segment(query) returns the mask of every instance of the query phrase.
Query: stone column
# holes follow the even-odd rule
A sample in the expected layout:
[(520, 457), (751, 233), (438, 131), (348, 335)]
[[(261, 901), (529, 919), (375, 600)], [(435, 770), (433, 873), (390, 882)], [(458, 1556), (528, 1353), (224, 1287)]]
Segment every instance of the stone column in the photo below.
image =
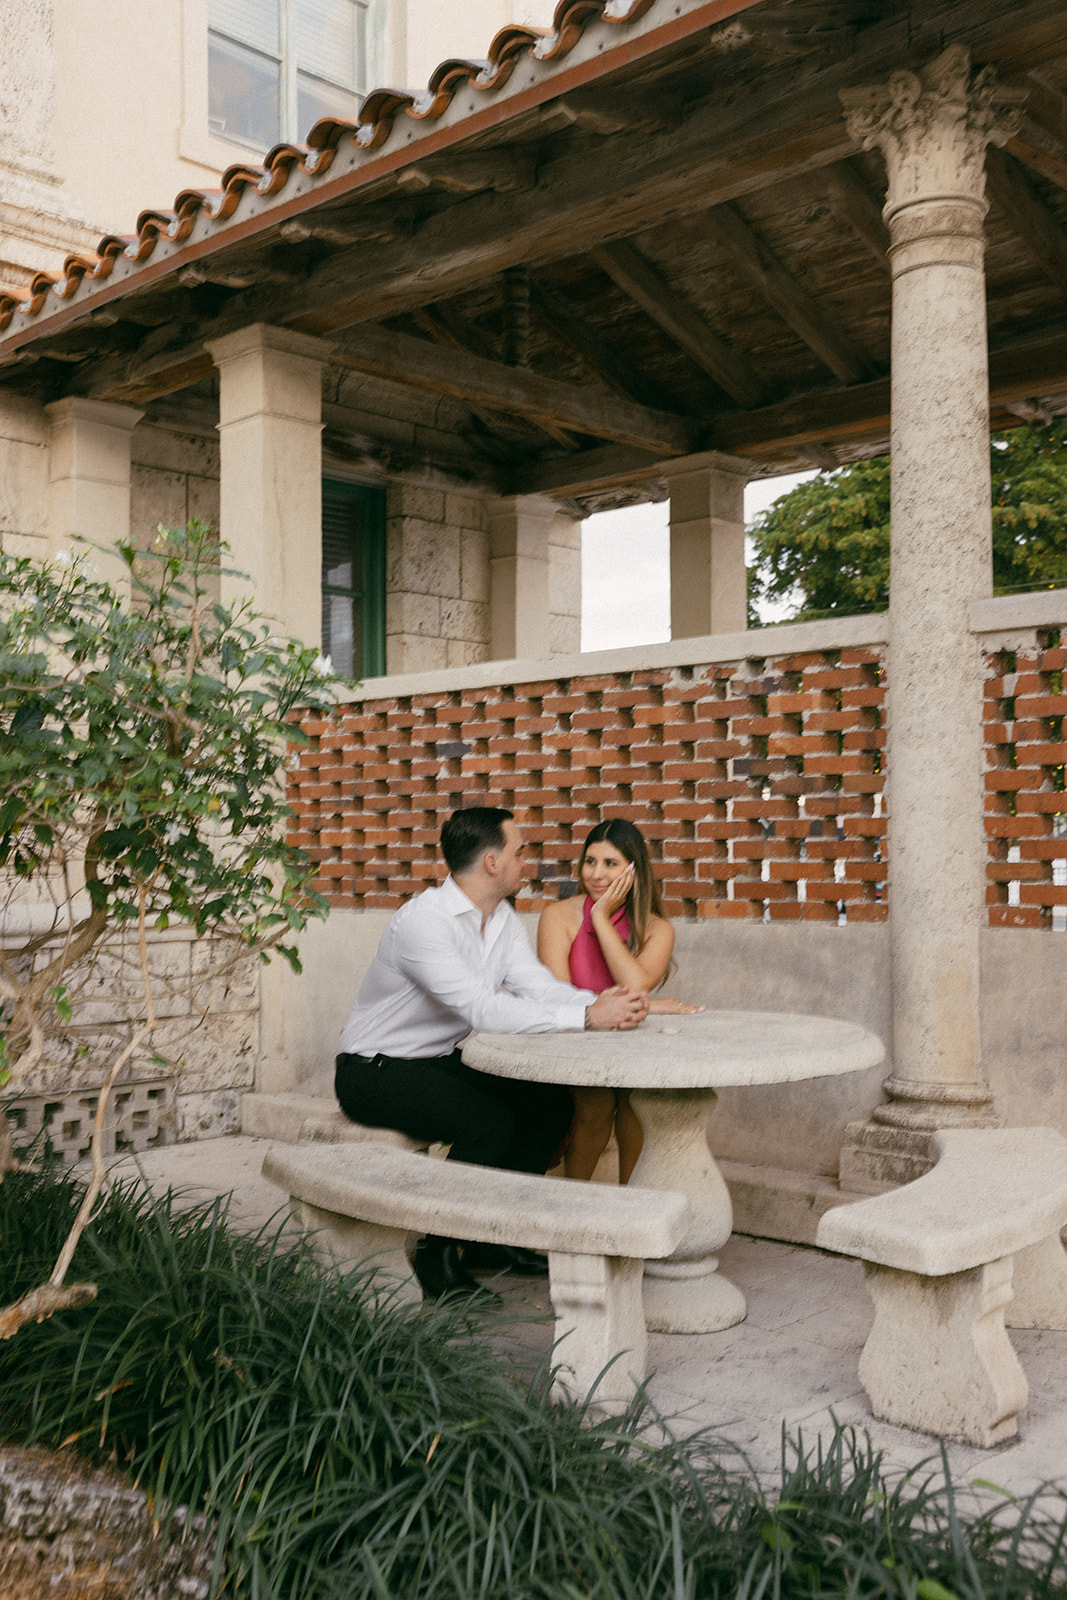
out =
[(979, 937), (985, 918), (985, 845), (983, 831), (981, 658), (967, 623), (967, 605), (992, 589), (987, 338), (984, 269), (984, 162), (987, 143), (1004, 143), (1018, 122), (1018, 92), (998, 88), (989, 70), (972, 76), (965, 49), (954, 45), (917, 74), (901, 71), (886, 85), (844, 92), (850, 133), (866, 147), (879, 146), (886, 158), (893, 299), (891, 400), (892, 520), (891, 637), (888, 661), (889, 870), (893, 999), (893, 1073), (884, 1085), (890, 1102), (873, 1113), (873, 1124), (851, 1129), (841, 1168), (842, 1186), (864, 1187), (907, 1180), (928, 1167), (929, 1130), (992, 1121), (991, 1096), (982, 1074), (979, 1029)]
[(220, 373), (220, 532), (229, 547), (229, 564), (251, 579), (223, 578), (222, 595), (225, 604), (253, 589), (256, 608), (277, 620), (282, 631), (315, 646), (321, 639), (321, 370), (331, 347), (322, 340), (258, 323), (207, 344)]
[[(258, 323), (207, 344), (220, 373), (220, 532), (229, 547), (228, 564), (247, 577), (222, 577), (221, 596), (224, 605), (251, 595), (256, 609), (277, 620), (280, 631), (315, 646), (321, 643), (322, 500), (321, 370), (331, 348), (322, 340)], [(261, 1092), (278, 1092), (292, 1087), (292, 1070), (285, 1048), (283, 976), (279, 960), (263, 968), (260, 980), (260, 1021), (256, 1087)]]
[(541, 659), (550, 654), (549, 596), (550, 590), (550, 532), (558, 510), (554, 502), (542, 496), (513, 496), (488, 500), (490, 572), (490, 660)]
[(670, 461), (665, 468), (670, 500), (671, 639), (744, 631), (747, 625), (747, 583), (744, 548), (744, 491), (753, 467), (748, 461), (714, 451)]
[[(44, 407), (50, 426), (49, 471), (49, 552), (53, 555), (63, 549), (77, 551), (74, 541), (79, 538), (107, 548), (148, 530), (131, 530), (131, 434), (144, 413), (125, 406), (70, 396)], [(98, 550), (88, 556), (102, 576), (124, 594), (129, 594), (129, 571), (122, 559)]]

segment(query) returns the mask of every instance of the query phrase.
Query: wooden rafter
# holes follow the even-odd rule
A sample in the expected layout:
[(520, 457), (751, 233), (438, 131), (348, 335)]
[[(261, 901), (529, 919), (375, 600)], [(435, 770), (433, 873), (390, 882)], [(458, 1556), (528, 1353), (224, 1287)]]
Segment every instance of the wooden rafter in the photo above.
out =
[(811, 100), (790, 120), (785, 109), (734, 99), (732, 120), (723, 110), (697, 112), (678, 133), (642, 137), (637, 152), (625, 137), (607, 141), (601, 150), (562, 155), (542, 169), (536, 189), (526, 194), (479, 194), (422, 220), (413, 239), (392, 244), (369, 243), (355, 260), (343, 251), (309, 271), (299, 298), (270, 289), (249, 289), (219, 320), (218, 334), (254, 321), (283, 322), (306, 331), (323, 333), (395, 315), (414, 304), (451, 297), (518, 263), (537, 267), (648, 228), (650, 217), (676, 216), (813, 171), (845, 157), (852, 148), (834, 91)]
[(1067, 230), (1046, 205), (1019, 164), (1005, 152), (992, 146), (987, 151), (986, 170), (989, 193), (1007, 214), (1014, 230), (1054, 285), (1067, 293)]
[(705, 318), (678, 290), (671, 286), (656, 266), (633, 245), (625, 241), (618, 241), (590, 251), (590, 258), (607, 273), (690, 358), (714, 379), (721, 388), (741, 405), (750, 406), (758, 403), (760, 396), (759, 386), (745, 362), (710, 326)]
[(695, 447), (695, 430), (686, 419), (469, 354), (443, 350), (427, 341), (380, 328), (363, 328), (334, 345), (331, 363), (509, 415), (522, 417), (671, 456), (688, 453)]
[(623, 360), (607, 340), (583, 317), (576, 312), (562, 295), (535, 279), (531, 285), (532, 298), (539, 317), (560, 341), (577, 354), (600, 380), (624, 397), (655, 408), (664, 408), (664, 399), (658, 390), (641, 375), (629, 360)]
[(784, 267), (731, 203), (714, 208), (708, 215), (708, 222), (715, 237), (728, 251), (746, 278), (755, 285), (782, 319), (842, 383), (862, 382), (875, 376), (875, 367), (867, 356), (841, 328), (839, 323), (816, 302)]
[(824, 189), (834, 210), (851, 228), (857, 237), (867, 248), (873, 258), (888, 276), (890, 269), (888, 253), (889, 231), (883, 220), (881, 200), (874, 197), (849, 160), (826, 168), (817, 179)]

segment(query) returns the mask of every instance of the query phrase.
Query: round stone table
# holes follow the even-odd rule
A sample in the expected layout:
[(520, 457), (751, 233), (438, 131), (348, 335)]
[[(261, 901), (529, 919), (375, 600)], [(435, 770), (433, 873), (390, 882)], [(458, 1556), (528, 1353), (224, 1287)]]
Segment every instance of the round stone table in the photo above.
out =
[(693, 1223), (670, 1258), (646, 1262), (644, 1289), (647, 1326), (664, 1332), (704, 1332), (724, 1329), (744, 1319), (747, 1305), (740, 1290), (717, 1272), (717, 1255), (732, 1230), (732, 1207), (727, 1187), (707, 1144), (707, 1128), (719, 1087), (785, 1083), (862, 1071), (880, 1063), (885, 1049), (878, 1037), (856, 1024), (836, 1019), (785, 1013), (711, 1011), (691, 1016), (651, 1016), (636, 1031), (473, 1035), (462, 1047), (463, 1059), (474, 1069), (494, 1075), (569, 1085), (627, 1088), (646, 1137), (632, 1184), (685, 1192), (692, 1207)]

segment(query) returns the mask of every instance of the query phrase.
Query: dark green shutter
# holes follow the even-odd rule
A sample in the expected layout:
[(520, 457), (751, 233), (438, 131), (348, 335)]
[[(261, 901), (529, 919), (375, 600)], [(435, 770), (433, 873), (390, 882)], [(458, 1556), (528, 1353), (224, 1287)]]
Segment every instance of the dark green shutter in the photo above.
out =
[(337, 676), (359, 678), (382, 675), (385, 670), (385, 493), (383, 489), (324, 479), (322, 518), (322, 650), (330, 657)]

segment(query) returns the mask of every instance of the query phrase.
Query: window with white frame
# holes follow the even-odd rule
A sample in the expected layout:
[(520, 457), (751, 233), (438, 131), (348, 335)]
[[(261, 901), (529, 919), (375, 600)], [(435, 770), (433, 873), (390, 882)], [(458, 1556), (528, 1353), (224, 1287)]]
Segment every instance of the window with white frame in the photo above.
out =
[(281, 140), (303, 140), (314, 123), (324, 116), (354, 117), (358, 109), (367, 51), (366, 28), (369, 0), (208, 0), (209, 127), (213, 133), (263, 151)]

